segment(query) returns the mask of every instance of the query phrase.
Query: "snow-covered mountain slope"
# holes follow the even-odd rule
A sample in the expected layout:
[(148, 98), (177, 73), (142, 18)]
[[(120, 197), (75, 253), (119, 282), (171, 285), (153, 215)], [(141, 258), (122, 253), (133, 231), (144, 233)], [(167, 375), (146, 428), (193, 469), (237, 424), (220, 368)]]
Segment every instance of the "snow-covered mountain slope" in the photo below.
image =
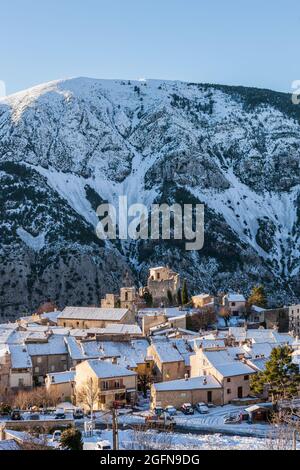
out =
[[(126, 270), (130, 271), (137, 282), (144, 282), (148, 265), (154, 263), (167, 263), (187, 277), (191, 290), (198, 292), (203, 289), (238, 289), (248, 291), (256, 282), (264, 282), (274, 301), (292, 301), (300, 294), (299, 275), (300, 127), (300, 108), (292, 104), (290, 96), (266, 90), (154, 80), (135, 82), (78, 78), (48, 83), (0, 100), (0, 170), (1, 192), (0, 222), (1, 226), (0, 313), (9, 315), (32, 309), (48, 297), (62, 306), (67, 303), (90, 304), (97, 303), (104, 292), (117, 289)], [(201, 252), (185, 252), (183, 243), (176, 241), (103, 244), (95, 235), (95, 227), (98, 220), (95, 211), (101, 201), (117, 202), (118, 195), (127, 195), (130, 203), (142, 202), (149, 205), (154, 202), (205, 202), (206, 208), (205, 244)]]

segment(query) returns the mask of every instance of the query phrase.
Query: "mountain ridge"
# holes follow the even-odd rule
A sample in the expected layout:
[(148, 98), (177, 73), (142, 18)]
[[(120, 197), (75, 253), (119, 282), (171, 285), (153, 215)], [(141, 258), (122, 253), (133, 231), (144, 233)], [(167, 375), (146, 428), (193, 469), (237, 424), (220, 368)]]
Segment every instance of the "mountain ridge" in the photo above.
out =
[[(191, 291), (229, 289), (249, 290), (257, 281), (265, 284), (273, 302), (289, 302), (299, 296), (299, 270), (300, 108), (292, 104), (289, 94), (262, 89), (158, 80), (135, 81), (129, 80), (99, 80), (79, 78), (50, 82), (0, 100), (0, 177), (3, 190), (0, 218), (2, 238), (0, 245), (1, 276), (0, 287), (0, 314), (9, 316), (35, 308), (47, 297), (62, 306), (71, 301), (80, 304), (98, 303), (100, 298), (107, 290), (107, 277), (114, 292), (120, 285), (125, 271), (129, 270), (135, 282), (143, 284), (148, 267), (153, 263), (170, 264), (187, 278)], [(204, 249), (198, 253), (185, 253), (180, 243), (164, 241), (159, 245), (148, 242), (102, 244), (95, 236), (96, 217), (94, 205), (103, 200), (115, 203), (122, 194), (128, 195), (129, 203), (142, 202), (149, 206), (154, 202), (174, 202), (192, 200), (205, 203), (207, 216)], [(22, 291), (19, 306), (6, 309), (16, 297), (15, 289)], [(72, 238), (68, 224), (77, 225), (77, 237)], [(85, 262), (94, 274), (90, 280)], [(85, 256), (83, 264), (75, 262)], [(51, 225), (57, 226), (56, 234)]]

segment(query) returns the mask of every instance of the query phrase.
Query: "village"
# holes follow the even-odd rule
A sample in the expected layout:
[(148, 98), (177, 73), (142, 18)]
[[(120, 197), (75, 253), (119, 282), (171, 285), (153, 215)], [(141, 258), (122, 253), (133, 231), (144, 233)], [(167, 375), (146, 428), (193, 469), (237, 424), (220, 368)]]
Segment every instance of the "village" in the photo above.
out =
[(207, 447), (207, 435), (215, 436), (215, 446), (221, 449), (220, 435), (243, 445), (243, 439), (263, 448), (285, 439), (286, 446), (298, 447), (300, 415), (300, 344), (299, 340), (300, 320), (300, 304), (269, 309), (263, 286), (254, 287), (248, 299), (241, 292), (205, 293), (189, 296), (187, 282), (168, 266), (150, 268), (147, 286), (137, 289), (127, 278), (118, 295), (109, 293), (95, 306), (86, 307), (68, 306), (61, 311), (48, 301), (31, 315), (22, 316), (14, 323), (0, 324), (0, 449), (61, 447), (61, 442), (78, 438), (82, 448), (92, 450), (115, 449), (174, 448), (174, 440), (185, 448), (190, 441), (191, 448)]

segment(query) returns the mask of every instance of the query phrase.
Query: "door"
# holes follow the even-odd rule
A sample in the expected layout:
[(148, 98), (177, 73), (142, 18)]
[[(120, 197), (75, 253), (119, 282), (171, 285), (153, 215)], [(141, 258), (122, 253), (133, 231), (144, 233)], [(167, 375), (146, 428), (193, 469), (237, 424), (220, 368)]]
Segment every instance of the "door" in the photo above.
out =
[(207, 394), (207, 403), (212, 403), (212, 391), (208, 391)]
[(243, 387), (238, 387), (238, 398), (243, 398)]

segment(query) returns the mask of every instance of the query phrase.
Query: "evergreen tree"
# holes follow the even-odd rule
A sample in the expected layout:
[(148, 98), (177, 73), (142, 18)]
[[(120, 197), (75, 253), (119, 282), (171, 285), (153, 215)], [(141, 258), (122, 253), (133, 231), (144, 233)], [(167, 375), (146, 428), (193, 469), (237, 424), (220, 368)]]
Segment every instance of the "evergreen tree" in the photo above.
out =
[(69, 428), (64, 431), (61, 436), (61, 446), (65, 449), (78, 451), (79, 450), (83, 450), (83, 447), (82, 434), (80, 430), (75, 428)]
[(145, 292), (143, 296), (144, 299), (146, 303), (147, 307), (152, 307), (153, 303), (153, 298), (151, 293), (149, 292)]
[(251, 377), (251, 388), (255, 394), (262, 394), (266, 386), (268, 390), (268, 394), (272, 396), (272, 400), (285, 399), (297, 395), (300, 382), (299, 366), (292, 363), (292, 355), (291, 357), (292, 349), (288, 346), (279, 346), (272, 350), (270, 358), (266, 364), (265, 370)]
[(172, 306), (173, 304), (173, 298), (172, 294), (170, 290), (168, 290), (167, 293), (168, 300), (169, 306)]
[(252, 290), (249, 298), (248, 299), (248, 305), (253, 306), (251, 305), (255, 305), (262, 308), (266, 308), (267, 306), (267, 299), (264, 287), (261, 285), (257, 286), (255, 286)]
[(189, 300), (188, 294), (187, 285), (186, 279), (184, 279), (183, 283), (182, 292), (181, 297), (182, 295), (182, 304), (184, 305), (188, 304)]
[(177, 302), (180, 307), (182, 304), (182, 298), (181, 291), (182, 290), (178, 289), (177, 294)]

